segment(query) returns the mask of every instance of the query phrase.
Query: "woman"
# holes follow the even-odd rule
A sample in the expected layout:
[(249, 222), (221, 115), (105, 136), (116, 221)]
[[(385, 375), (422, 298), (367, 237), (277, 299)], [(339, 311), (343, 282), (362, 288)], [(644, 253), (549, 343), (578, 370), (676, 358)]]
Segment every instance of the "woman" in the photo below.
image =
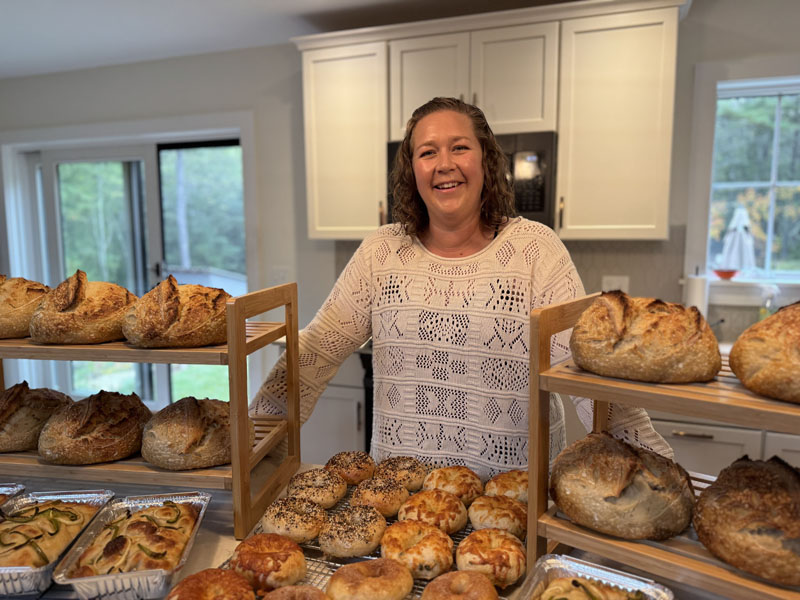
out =
[[(514, 216), (512, 189), (507, 177), (507, 162), (480, 110), (454, 98), (436, 98), (414, 111), (392, 169), (395, 224), (384, 226), (364, 240), (347, 265), (321, 309), (300, 335), (301, 422), (307, 420), (323, 389), (349, 354), (373, 336), (374, 416), (371, 452), (377, 461), (393, 455), (411, 455), (434, 465), (466, 465), (484, 480), (499, 472), (527, 465), (528, 420), (529, 310), (585, 295), (583, 286), (567, 251), (551, 228)], [(609, 422), (612, 434), (671, 456), (671, 449), (654, 430), (642, 409), (613, 406)], [(266, 380), (250, 408), (256, 415), (285, 413), (285, 361), (283, 357)], [(551, 458), (565, 446), (563, 408), (558, 397), (551, 397)], [(568, 331), (553, 339), (553, 361), (568, 356)], [(587, 430), (591, 429), (591, 400), (573, 399)]]

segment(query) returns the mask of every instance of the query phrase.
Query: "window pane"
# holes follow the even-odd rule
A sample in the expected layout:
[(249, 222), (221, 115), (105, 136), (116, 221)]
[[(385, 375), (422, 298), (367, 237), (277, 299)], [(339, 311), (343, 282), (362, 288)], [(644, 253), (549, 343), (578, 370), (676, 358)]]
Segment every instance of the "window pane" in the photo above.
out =
[(229, 388), (228, 369), (224, 366), (202, 365), (171, 365), (171, 383), (172, 401), (176, 402), (182, 398), (188, 396), (216, 399), (225, 401), (229, 401)]
[(709, 251), (710, 263), (712, 268), (729, 268), (733, 267), (724, 263), (723, 251), (725, 236), (728, 231), (736, 209), (740, 204), (746, 208), (750, 221), (749, 230), (753, 238), (753, 245), (755, 252), (755, 263), (757, 268), (763, 269), (765, 265), (765, 250), (767, 234), (767, 225), (769, 213), (769, 192), (767, 187), (761, 188), (717, 189), (712, 191), (712, 196), (710, 216)]
[(780, 146), (779, 154), (778, 181), (800, 181), (800, 95), (782, 96), (781, 111)]
[(772, 252), (772, 268), (776, 271), (800, 271), (800, 187), (788, 188), (784, 187), (776, 189), (775, 231)]
[(246, 273), (241, 149), (238, 145), (160, 150), (160, 160), (165, 261), (168, 269), (181, 283), (195, 283), (223, 288), (234, 296), (246, 292)]
[(76, 361), (72, 363), (73, 383), (73, 392), (76, 396), (76, 400), (96, 393), (102, 390), (118, 392), (124, 394), (136, 393), (141, 397), (142, 384), (139, 380), (139, 371), (136, 364), (104, 362), (82, 362)]
[(758, 181), (769, 181), (775, 113), (777, 97), (754, 97), (752, 98), (734, 98), (718, 100), (714, 147), (714, 182)]

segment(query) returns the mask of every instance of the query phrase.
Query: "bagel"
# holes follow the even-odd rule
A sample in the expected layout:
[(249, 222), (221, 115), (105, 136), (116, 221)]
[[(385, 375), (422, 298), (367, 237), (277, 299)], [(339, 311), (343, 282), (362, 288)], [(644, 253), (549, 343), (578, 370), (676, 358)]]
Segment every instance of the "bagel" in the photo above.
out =
[(406, 597), (411, 591), (413, 587), (413, 578), (407, 568), (395, 560), (383, 558), (352, 563), (340, 567), (330, 578), (326, 590), (332, 600), (400, 600)]
[(356, 506), (347, 508), (329, 515), (318, 536), (320, 548), (326, 555), (334, 557), (350, 557), (367, 555), (377, 548), (386, 527), (386, 522), (384, 518), (374, 507), (366, 506)]
[(493, 584), (484, 574), (476, 571), (452, 571), (439, 576), (428, 584), (423, 591), (421, 600), (498, 600), (499, 596)]
[(337, 472), (343, 478), (347, 484), (354, 485), (372, 477), (376, 466), (375, 462), (370, 455), (362, 451), (347, 451), (343, 452), (339, 452), (329, 459), (324, 468), (330, 470)]
[(506, 496), (479, 496), (471, 505), (468, 510), (468, 514), (471, 525), (476, 530), (491, 528), (501, 529), (509, 532), (521, 540), (525, 539), (527, 528), (527, 505)]
[(415, 579), (423, 579), (430, 580), (449, 570), (453, 563), (453, 540), (437, 527), (420, 521), (408, 520), (395, 522), (387, 528), (381, 541), (381, 557), (395, 559), (409, 569)]
[(307, 499), (298, 497), (276, 499), (266, 510), (261, 520), (262, 529), (264, 533), (273, 533), (282, 535), (297, 543), (304, 543), (317, 537), (326, 517), (326, 512), (321, 506)]
[(175, 586), (167, 596), (165, 600), (255, 600), (256, 596), (248, 580), (232, 570), (215, 568), (209, 568), (188, 576)]
[(362, 481), (353, 491), (349, 500), (350, 506), (373, 506), (385, 517), (394, 517), (403, 503), (409, 498), (409, 492), (401, 483), (393, 479), (380, 479), (374, 478)]
[(287, 496), (302, 498), (312, 501), (326, 509), (334, 506), (347, 493), (347, 484), (338, 473), (321, 468), (315, 468), (294, 475), (289, 481), (287, 488)]
[(432, 470), (425, 478), (422, 486), (424, 490), (439, 489), (447, 491), (455, 495), (468, 507), (472, 501), (483, 493), (483, 485), (477, 474), (465, 466), (450, 466)]
[(405, 486), (409, 492), (418, 491), (421, 487), (428, 470), (424, 463), (415, 458), (408, 456), (398, 456), (385, 459), (376, 468), (373, 476), (376, 478), (391, 478), (395, 479)]
[(263, 596), (263, 600), (330, 600), (330, 597), (323, 591), (315, 587), (308, 585), (293, 585), (279, 588)]
[(422, 491), (410, 497), (401, 507), (398, 512), (398, 520), (418, 520), (436, 526), (449, 535), (460, 530), (466, 525), (468, 516), (467, 511), (462, 502), (454, 495), (443, 490), (434, 489)]
[(504, 589), (515, 582), (525, 573), (526, 563), (526, 555), (525, 548), (518, 538), (504, 530), (498, 529), (483, 529), (471, 533), (459, 544), (456, 553), (456, 563), (459, 570), (466, 571), (475, 571), (485, 574), (494, 585)]
[(528, 471), (524, 470), (513, 470), (506, 472), (500, 473), (491, 478), (485, 485), (484, 494), (488, 496), (506, 496), (527, 504), (528, 500)]
[(285, 537), (275, 534), (261, 533), (244, 540), (236, 547), (230, 560), (230, 568), (244, 577), (257, 592), (262, 593), (278, 587), (291, 585), (306, 577), (306, 562), (302, 551), (296, 543)]

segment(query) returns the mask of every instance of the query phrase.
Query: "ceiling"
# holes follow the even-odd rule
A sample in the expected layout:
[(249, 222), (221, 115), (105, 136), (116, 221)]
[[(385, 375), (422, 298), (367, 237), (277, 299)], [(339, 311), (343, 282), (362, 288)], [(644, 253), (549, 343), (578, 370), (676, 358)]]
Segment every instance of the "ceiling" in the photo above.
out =
[(0, 0), (0, 79), (143, 61), (285, 43), (293, 36), (331, 31), (453, 16), (563, 2), (572, 0), (404, 0)]

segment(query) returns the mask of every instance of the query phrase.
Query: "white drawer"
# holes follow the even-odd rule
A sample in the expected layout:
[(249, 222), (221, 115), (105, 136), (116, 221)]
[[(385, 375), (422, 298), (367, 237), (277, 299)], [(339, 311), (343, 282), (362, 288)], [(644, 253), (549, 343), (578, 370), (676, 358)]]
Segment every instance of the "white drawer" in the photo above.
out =
[(673, 448), (675, 453), (675, 461), (688, 471), (696, 472), (716, 476), (720, 470), (746, 454), (752, 459), (762, 458), (763, 432), (759, 430), (688, 423), (675, 421), (653, 420), (653, 426)]
[(795, 467), (800, 468), (800, 435), (796, 435), (780, 433), (766, 432), (763, 458), (767, 460), (776, 454), (785, 461)]

